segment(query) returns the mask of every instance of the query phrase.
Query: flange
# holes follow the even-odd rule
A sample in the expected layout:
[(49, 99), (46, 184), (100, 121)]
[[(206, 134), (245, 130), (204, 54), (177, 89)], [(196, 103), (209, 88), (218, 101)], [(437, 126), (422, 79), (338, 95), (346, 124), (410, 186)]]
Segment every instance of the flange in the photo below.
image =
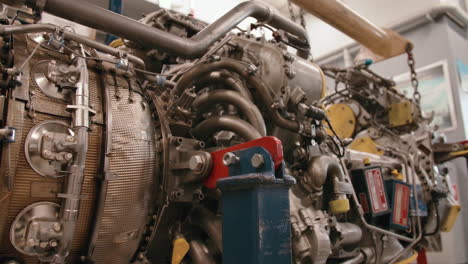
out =
[(68, 124), (62, 121), (48, 120), (40, 123), (33, 127), (28, 134), (25, 143), (25, 155), (28, 162), (32, 169), (42, 176), (46, 177), (57, 178), (65, 176), (68, 168), (68, 161), (64, 160), (56, 160), (46, 159), (44, 156), (48, 150), (44, 150), (43, 145), (43, 137), (53, 133), (58, 134), (71, 135), (72, 133)]
[(32, 67), (31, 72), (32, 79), (41, 91), (42, 92), (49, 97), (63, 101), (70, 102), (71, 100), (72, 91), (69, 89), (63, 89), (57, 86), (57, 78), (60, 78), (59, 74), (60, 68), (68, 68), (68, 64), (55, 60), (43, 60), (38, 62)]
[(10, 240), (15, 249), (21, 253), (30, 256), (44, 257), (50, 255), (58, 245), (61, 235), (62, 237), (61, 226), (59, 218), (60, 205), (52, 202), (38, 202), (30, 205), (25, 208), (17, 215), (10, 228)]

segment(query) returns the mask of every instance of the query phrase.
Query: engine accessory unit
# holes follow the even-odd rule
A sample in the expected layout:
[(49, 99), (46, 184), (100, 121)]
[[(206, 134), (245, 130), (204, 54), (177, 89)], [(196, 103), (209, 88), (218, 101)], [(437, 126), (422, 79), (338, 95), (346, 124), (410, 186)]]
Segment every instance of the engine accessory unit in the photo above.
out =
[(356, 169), (351, 171), (353, 185), (359, 198), (360, 203), (363, 207), (364, 212), (372, 219), (378, 216), (389, 213), (390, 211), (387, 195), (383, 181), (382, 171), (380, 167), (372, 166), (367, 166), (360, 169)]

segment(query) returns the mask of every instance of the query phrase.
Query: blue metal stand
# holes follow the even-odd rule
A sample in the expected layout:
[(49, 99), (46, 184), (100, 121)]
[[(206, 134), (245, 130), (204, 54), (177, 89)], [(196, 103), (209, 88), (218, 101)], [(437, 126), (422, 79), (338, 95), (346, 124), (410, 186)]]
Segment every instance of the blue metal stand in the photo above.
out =
[[(108, 8), (109, 10), (118, 14), (123, 14), (123, 4), (122, 0), (109, 0), (109, 4)], [(119, 38), (113, 35), (107, 34), (106, 39), (106, 44), (110, 44), (113, 40)]]
[(218, 180), (217, 185), (223, 192), (222, 204), (223, 222), (223, 264), (247, 264), (287, 264), (292, 263), (290, 223), (289, 198), (288, 192), (291, 185), (295, 183), (295, 179), (284, 174), (284, 164), (275, 171), (273, 162), (269, 153), (263, 147), (254, 147), (229, 153), (233, 162), (229, 162), (229, 177)]

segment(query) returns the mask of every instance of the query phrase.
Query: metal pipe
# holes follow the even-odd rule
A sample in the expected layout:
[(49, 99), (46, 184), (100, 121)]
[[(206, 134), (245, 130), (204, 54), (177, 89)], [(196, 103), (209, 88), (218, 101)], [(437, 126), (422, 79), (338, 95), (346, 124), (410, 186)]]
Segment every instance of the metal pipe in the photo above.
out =
[(360, 252), (358, 252), (360, 253), (356, 256), (350, 259), (343, 262), (340, 263), (342, 264), (358, 264), (362, 263), (365, 259), (365, 257), (364, 253)]
[(190, 243), (190, 249), (189, 254), (193, 263), (196, 264), (214, 264), (216, 263), (209, 251), (208, 247), (201, 241), (199, 240), (191, 240)]
[(202, 139), (206, 139), (215, 133), (223, 130), (235, 132), (238, 135), (247, 141), (250, 141), (262, 137), (262, 135), (251, 125), (247, 122), (239, 118), (230, 116), (213, 116), (203, 121), (199, 124), (192, 130), (192, 134), (197, 138)]
[(206, 53), (209, 47), (224, 36), (246, 18), (251, 17), (292, 34), (303, 41), (304, 49), (310, 49), (307, 34), (305, 30), (297, 24), (282, 16), (275, 13), (272, 9), (261, 3), (250, 1), (241, 3), (224, 15), (219, 19), (189, 39), (180, 37), (164, 31), (145, 25), (134, 20), (93, 5), (85, 1), (67, 0), (49, 0), (45, 1), (35, 0), (27, 0), (26, 3), (29, 7), (34, 8), (44, 2), (43, 10), (59, 17), (127, 39), (138, 43), (144, 46), (158, 49), (181, 57), (192, 58), (199, 57)]
[(197, 79), (197, 86), (200, 85), (198, 86), (208, 85), (216, 83), (222, 83), (228, 86), (233, 90), (236, 91), (241, 94), (242, 97), (247, 98), (251, 100), (252, 96), (248, 90), (242, 83), (239, 79), (234, 77), (233, 75), (226, 71), (222, 71), (218, 72), (213, 72), (207, 75), (201, 76), (201, 78)]
[(190, 221), (194, 224), (200, 227), (207, 233), (209, 237), (214, 243), (219, 252), (222, 253), (222, 222), (221, 218), (217, 216), (206, 208), (201, 206), (195, 209), (190, 217)]
[(329, 156), (321, 155), (323, 156), (318, 156), (313, 158), (309, 163), (307, 171), (308, 172), (307, 176), (309, 180), (305, 182), (312, 188), (314, 192), (321, 192), (324, 185), (328, 177), (336, 176), (340, 180), (344, 180), (344, 174), (339, 162), (333, 158)]
[(251, 74), (245, 65), (237, 61), (227, 58), (223, 58), (216, 62), (204, 64), (200, 64), (188, 71), (182, 76), (173, 90), (172, 93), (179, 96), (184, 90), (192, 87), (197, 79), (212, 72), (222, 70), (227, 70), (236, 73), (246, 80), (253, 88), (257, 90), (258, 98), (266, 108), (270, 117), (277, 126), (296, 132), (300, 132), (303, 128), (301, 124), (296, 121), (288, 120), (279, 114), (278, 109), (274, 109), (275, 102), (270, 87), (260, 78), (256, 74)]
[[(86, 59), (78, 57), (76, 65), (80, 70), (80, 77), (75, 94), (73, 112), (73, 128), (76, 144), (75, 155), (67, 180), (65, 192), (60, 196), (63, 200), (60, 213), (61, 213), (60, 219), (62, 226), (62, 236), (56, 252), (52, 259), (52, 263), (64, 263), (67, 256), (68, 256), (75, 233), (76, 225), (78, 217), (81, 195), (81, 191), (84, 178), (84, 172), (88, 148), (89, 108), (89, 76), (86, 61)], [(84, 55), (84, 49), (81, 45), (80, 50), (81, 54)]]
[[(22, 34), (40, 32), (47, 32), (54, 33), (59, 32), (61, 28), (57, 26), (50, 24), (29, 24), (27, 25), (0, 25), (0, 36), (3, 36), (13, 34)], [(107, 53), (116, 57), (120, 57), (122, 55), (122, 51), (117, 49), (98, 42), (77, 34), (64, 30), (61, 36), (65, 39), (77, 42), (78, 43), (101, 51)], [(136, 65), (141, 68), (145, 68), (145, 64), (143, 60), (131, 54), (127, 54), (128, 60)]]
[(293, 0), (293, 2), (312, 14), (349, 36), (370, 49), (374, 53), (385, 58), (396, 56), (405, 53), (407, 45), (411, 44), (408, 40), (391, 30), (387, 29), (381, 29), (355, 12), (339, 0)]
[(211, 91), (202, 94), (197, 97), (193, 103), (193, 107), (199, 111), (203, 112), (207, 110), (214, 105), (221, 103), (233, 105), (238, 108), (249, 122), (251, 124), (259, 131), (262, 136), (266, 136), (266, 131), (265, 122), (261, 113), (258, 109), (254, 104), (243, 97), (237, 92), (229, 90), (219, 89)]

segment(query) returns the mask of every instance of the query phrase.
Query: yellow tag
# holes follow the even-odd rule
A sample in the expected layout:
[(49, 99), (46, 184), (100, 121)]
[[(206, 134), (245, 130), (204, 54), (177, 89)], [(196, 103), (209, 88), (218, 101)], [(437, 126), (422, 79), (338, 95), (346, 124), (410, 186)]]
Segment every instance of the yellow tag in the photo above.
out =
[(190, 249), (190, 246), (188, 242), (183, 238), (176, 238), (173, 243), (172, 264), (179, 264), (183, 259)]

